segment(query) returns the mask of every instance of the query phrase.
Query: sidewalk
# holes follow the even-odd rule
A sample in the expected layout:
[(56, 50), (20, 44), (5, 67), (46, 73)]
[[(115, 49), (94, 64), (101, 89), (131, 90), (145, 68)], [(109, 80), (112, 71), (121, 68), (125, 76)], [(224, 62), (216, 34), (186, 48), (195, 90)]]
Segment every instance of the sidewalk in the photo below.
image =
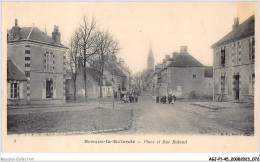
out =
[(193, 108), (194, 111), (200, 111), (206, 114), (209, 114), (215, 118), (220, 122), (231, 127), (236, 128), (245, 132), (245, 134), (249, 133), (249, 135), (254, 133), (254, 104), (252, 103), (244, 103), (224, 102), (193, 102), (192, 105), (196, 105)]
[(251, 103), (242, 103), (226, 102), (217, 102), (211, 101), (213, 102), (193, 102), (190, 104), (194, 105), (207, 108), (213, 109), (215, 110), (220, 109), (233, 108), (248, 107), (252, 107), (255, 105)]

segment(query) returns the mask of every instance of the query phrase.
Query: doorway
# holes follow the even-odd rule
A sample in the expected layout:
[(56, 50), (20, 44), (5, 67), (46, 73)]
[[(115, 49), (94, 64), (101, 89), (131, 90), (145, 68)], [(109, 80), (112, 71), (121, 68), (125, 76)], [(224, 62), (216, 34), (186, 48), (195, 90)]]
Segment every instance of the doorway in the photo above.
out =
[(46, 98), (53, 98), (53, 80), (47, 80), (46, 83)]
[(240, 86), (239, 85), (240, 75), (234, 75), (234, 99), (239, 100), (240, 96), (239, 95), (239, 90)]

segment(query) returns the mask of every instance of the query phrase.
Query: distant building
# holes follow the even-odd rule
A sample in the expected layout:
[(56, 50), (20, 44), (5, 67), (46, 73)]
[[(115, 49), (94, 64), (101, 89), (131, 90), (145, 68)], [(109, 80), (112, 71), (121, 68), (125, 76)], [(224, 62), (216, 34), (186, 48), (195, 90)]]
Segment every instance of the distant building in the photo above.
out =
[(239, 19), (235, 17), (234, 24), (232, 30), (225, 36), (214, 44), (212, 45), (214, 57), (213, 71), (214, 73), (214, 99), (219, 101), (226, 100), (236, 100), (253, 101), (254, 96), (255, 76), (255, 16), (253, 15), (243, 22), (244, 23), (239, 24)]
[[(88, 99), (96, 99), (100, 97), (101, 96), (100, 89), (101, 87), (102, 93), (102, 98), (117, 98), (121, 99), (123, 94), (124, 95), (127, 91), (129, 84), (128, 85), (129, 76), (125, 75), (123, 71), (122, 66), (124, 66), (119, 63), (106, 61), (104, 64), (104, 69), (103, 76), (101, 76), (101, 72), (96, 68), (98, 67), (91, 67), (86, 66), (86, 77), (87, 81), (86, 82)], [(85, 96), (84, 70), (83, 64), (83, 60), (81, 57), (78, 62), (79, 62), (79, 69), (76, 81), (76, 99), (79, 101), (84, 100)], [(68, 78), (66, 85), (67, 89), (67, 99), (69, 100), (73, 100), (74, 96), (74, 82), (72, 78)]]
[[(88, 99), (96, 99), (100, 97), (100, 85), (102, 89), (103, 98), (109, 97), (113, 96), (112, 90), (112, 86), (111, 82), (105, 80), (100, 78), (101, 74), (99, 70), (94, 69), (96, 68), (86, 67), (86, 79), (87, 93)], [(83, 60), (81, 57), (78, 62), (78, 74), (76, 78), (76, 84), (75, 82), (76, 88), (76, 100), (79, 101), (84, 101), (85, 99), (85, 92), (84, 73)], [(74, 80), (71, 78), (67, 80), (66, 85), (67, 91), (66, 96), (67, 100), (73, 100), (74, 98)]]
[[(197, 60), (188, 53), (187, 46), (181, 46), (180, 53), (174, 52), (170, 58), (170, 55), (166, 55), (161, 65), (156, 66), (155, 74), (153, 76), (154, 83), (153, 87), (155, 88), (154, 95), (164, 95), (168, 96), (169, 94), (173, 94), (180, 98), (188, 98), (201, 97), (206, 95), (210, 95), (210, 92), (209, 92), (213, 85), (211, 84), (212, 76), (209, 71), (211, 70), (204, 66)], [(205, 86), (207, 83), (208, 87)]]
[[(15, 26), (13, 26), (11, 30), (8, 31), (7, 44), (7, 54), (8, 58), (12, 60), (21, 73), (25, 74), (26, 78), (26, 84), (23, 84), (23, 90), (27, 93), (11, 94), (13, 93), (8, 94), (9, 103), (14, 102), (17, 100), (24, 100), (28, 103), (33, 104), (62, 104), (65, 100), (65, 86), (64, 65), (65, 55), (67, 48), (60, 42), (61, 38), (61, 34), (59, 30), (58, 26), (55, 26), (51, 37), (37, 28), (35, 27), (25, 27), (19, 28), (17, 19), (15, 22)], [(13, 91), (12, 86), (13, 84), (11, 80), (8, 80), (8, 91), (15, 93), (17, 91)], [(21, 85), (18, 89), (22, 90), (21, 89)], [(12, 64), (11, 62), (8, 63)]]

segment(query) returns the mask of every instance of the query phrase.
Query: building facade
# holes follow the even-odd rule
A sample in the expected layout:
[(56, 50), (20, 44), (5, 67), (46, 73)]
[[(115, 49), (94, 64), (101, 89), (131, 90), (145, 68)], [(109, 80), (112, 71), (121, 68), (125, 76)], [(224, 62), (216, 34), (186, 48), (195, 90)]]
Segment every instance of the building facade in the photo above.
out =
[(181, 46), (180, 53), (174, 52), (170, 58), (170, 55), (166, 55), (161, 65), (156, 66), (156, 69), (161, 69), (156, 71), (153, 79), (155, 84), (152, 86), (155, 88), (154, 93), (160, 96), (164, 95), (167, 96), (170, 94), (174, 95), (179, 98), (192, 98), (201, 97), (205, 96), (205, 84), (209, 84), (208, 85), (207, 89), (209, 92), (213, 85), (208, 83), (213, 80), (212, 76), (205, 78), (205, 71), (206, 67), (204, 66), (197, 60), (189, 54), (186, 46)]
[(12, 29), (8, 31), (7, 50), (7, 55), (17, 66), (26, 76), (26, 86), (22, 89), (26, 90), (26, 94), (22, 98), (30, 104), (62, 104), (65, 100), (65, 79), (64, 70), (65, 54), (68, 48), (61, 44), (60, 40), (61, 34), (60, 34), (58, 26), (55, 26), (51, 37), (46, 34), (35, 27), (25, 27), (19, 28), (17, 19), (15, 21), (15, 25)]
[(230, 32), (216, 43), (212, 45), (214, 57), (213, 71), (214, 77), (214, 100), (219, 101), (228, 101), (232, 100), (243, 101), (253, 101), (254, 96), (255, 78), (255, 19), (254, 15), (240, 24), (239, 23), (239, 19), (235, 18), (233, 27), (231, 32)]

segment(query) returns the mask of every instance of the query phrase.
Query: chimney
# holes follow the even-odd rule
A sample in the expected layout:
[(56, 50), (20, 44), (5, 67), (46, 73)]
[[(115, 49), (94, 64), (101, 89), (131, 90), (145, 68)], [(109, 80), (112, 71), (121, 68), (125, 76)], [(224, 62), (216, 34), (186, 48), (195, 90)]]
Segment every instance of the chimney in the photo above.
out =
[(21, 29), (18, 25), (18, 21), (19, 20), (15, 19), (15, 26), (13, 26), (11, 31), (12, 39), (15, 39), (20, 38), (20, 31)]
[(172, 58), (175, 56), (173, 55), (179, 54), (177, 52), (173, 52), (172, 54)]
[(188, 53), (187, 46), (180, 46), (180, 53)]
[(234, 25), (232, 27), (233, 30), (237, 28), (239, 25), (239, 18), (237, 17), (238, 18), (234, 18)]
[(165, 55), (165, 59), (166, 61), (170, 59), (170, 55)]
[(59, 27), (55, 25), (54, 27), (54, 31), (52, 33), (52, 38), (54, 42), (54, 44), (59, 45), (60, 45), (60, 35), (61, 35), (59, 31)]

